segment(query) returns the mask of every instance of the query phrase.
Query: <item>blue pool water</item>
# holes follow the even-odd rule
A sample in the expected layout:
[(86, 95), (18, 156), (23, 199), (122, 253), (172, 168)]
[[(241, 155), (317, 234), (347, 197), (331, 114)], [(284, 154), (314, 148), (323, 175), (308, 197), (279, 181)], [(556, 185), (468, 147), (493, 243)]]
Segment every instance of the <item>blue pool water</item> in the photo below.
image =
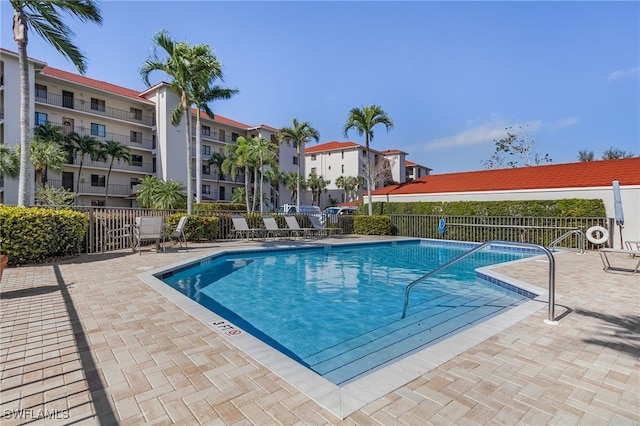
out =
[(521, 251), (480, 251), (412, 289), (407, 318), (401, 319), (406, 285), (419, 277), (469, 250), (469, 246), (442, 245), (420, 240), (402, 242), (310, 247), (295, 249), (238, 252), (216, 256), (176, 270), (158, 274), (158, 278), (232, 323), (250, 333), (336, 384), (342, 385), (460, 331), (471, 324), (489, 318), (523, 302), (526, 297), (503, 287), (476, 278), (475, 268), (531, 256), (536, 253)]

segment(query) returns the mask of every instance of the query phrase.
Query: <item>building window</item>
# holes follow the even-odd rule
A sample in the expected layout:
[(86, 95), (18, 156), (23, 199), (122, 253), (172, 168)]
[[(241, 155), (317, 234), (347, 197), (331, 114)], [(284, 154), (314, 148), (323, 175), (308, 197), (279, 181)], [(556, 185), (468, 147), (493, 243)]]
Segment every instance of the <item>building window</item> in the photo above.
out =
[(134, 131), (130, 131), (130, 141), (133, 142), (138, 143), (142, 143), (142, 133), (140, 132)]
[(202, 174), (205, 175), (209, 175), (211, 174), (211, 170), (210, 165), (204, 164), (202, 166)]
[(105, 200), (101, 199), (100, 200), (96, 200), (92, 199), (91, 202), (91, 206), (96, 207), (104, 207), (105, 205)]
[(141, 121), (142, 119), (142, 111), (143, 110), (131, 107), (130, 106), (130, 110), (131, 118), (137, 120)]
[(211, 147), (207, 145), (203, 145), (202, 148), (202, 154), (205, 155), (211, 155)]
[(130, 184), (131, 188), (142, 183), (142, 179), (138, 178), (130, 178)]
[(342, 151), (341, 154), (341, 159), (344, 159), (344, 151)]
[(202, 135), (205, 136), (211, 136), (211, 128), (209, 126), (205, 126), (203, 125), (201, 129), (202, 131)]
[(91, 109), (96, 111), (105, 112), (105, 100), (103, 100), (95, 98), (91, 98)]
[(141, 167), (143, 164), (143, 157), (140, 155), (131, 155), (131, 165)]
[(105, 184), (106, 180), (105, 175), (96, 175), (92, 174), (91, 177), (91, 186), (96, 187), (105, 187)]
[(297, 165), (298, 163), (298, 158), (299, 157), (295, 156), (293, 158), (293, 165)]
[(35, 92), (36, 100), (42, 101), (46, 101), (47, 99), (47, 85), (35, 84)]
[(48, 116), (46, 113), (36, 112), (35, 113), (35, 122), (34, 120), (35, 126), (43, 125), (47, 122), (48, 118)]
[(341, 173), (344, 173), (344, 165), (341, 165)]
[(366, 157), (366, 150), (362, 150), (362, 156), (365, 157)]
[(312, 167), (311, 170), (311, 174), (316, 175), (317, 173), (317, 169), (316, 167)]
[(239, 136), (240, 135), (236, 133), (232, 133), (232, 137), (231, 138), (232, 142), (235, 142)]
[(311, 157), (311, 161), (315, 161), (316, 159), (316, 154), (312, 154)]
[(225, 141), (225, 130), (222, 130), (222, 129), (218, 131), (219, 138), (218, 139), (218, 140), (223, 141)]
[(105, 125), (95, 123), (91, 123), (91, 135), (95, 136), (104, 137), (106, 136), (106, 129)]
[(211, 194), (211, 185), (202, 185), (202, 194)]
[(297, 148), (298, 144), (297, 141), (292, 141), (292, 144), (293, 148)]

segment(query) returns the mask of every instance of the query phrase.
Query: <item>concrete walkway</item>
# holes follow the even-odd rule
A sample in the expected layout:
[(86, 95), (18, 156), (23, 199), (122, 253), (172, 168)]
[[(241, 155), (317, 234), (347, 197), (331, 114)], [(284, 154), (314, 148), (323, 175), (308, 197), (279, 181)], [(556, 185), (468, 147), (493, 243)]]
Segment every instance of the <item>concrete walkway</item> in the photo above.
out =
[[(145, 249), (140, 256), (129, 251), (79, 257), (64, 261), (5, 270), (0, 289), (0, 403), (3, 426), (31, 423), (38, 418), (37, 424), (191, 424), (258, 425), (273, 424), (420, 425), (427, 424), (640, 425), (640, 276), (604, 272), (598, 253), (560, 253), (556, 257), (557, 326), (545, 325), (546, 305), (530, 316), (341, 420), (227, 341), (209, 326), (200, 322), (137, 278), (140, 273), (223, 249), (278, 244), (273, 242), (219, 242), (188, 247), (189, 251), (169, 249), (164, 254)], [(498, 268), (500, 273), (546, 288), (548, 263), (533, 259)], [(360, 238), (347, 236), (323, 240), (339, 242), (356, 241)]]

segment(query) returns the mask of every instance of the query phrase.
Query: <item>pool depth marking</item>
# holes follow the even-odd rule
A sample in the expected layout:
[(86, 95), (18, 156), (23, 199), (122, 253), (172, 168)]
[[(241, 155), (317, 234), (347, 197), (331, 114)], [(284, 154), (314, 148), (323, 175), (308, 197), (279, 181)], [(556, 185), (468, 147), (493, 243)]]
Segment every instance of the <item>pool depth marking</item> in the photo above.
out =
[(216, 330), (227, 332), (225, 333), (231, 336), (241, 335), (243, 331), (224, 320), (213, 322), (211, 324), (213, 325)]

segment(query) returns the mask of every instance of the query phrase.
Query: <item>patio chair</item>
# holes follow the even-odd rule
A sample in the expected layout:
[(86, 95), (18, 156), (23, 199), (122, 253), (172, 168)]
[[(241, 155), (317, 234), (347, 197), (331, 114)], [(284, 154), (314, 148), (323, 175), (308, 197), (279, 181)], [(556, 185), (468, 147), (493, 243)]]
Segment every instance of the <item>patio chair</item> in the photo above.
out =
[(177, 226), (173, 232), (169, 237), (170, 240), (175, 240), (174, 247), (177, 243), (181, 249), (183, 247), (188, 250), (186, 236), (184, 230), (187, 221), (189, 217), (187, 216), (182, 216), (179, 221)]
[(232, 231), (235, 239), (239, 238), (237, 237), (244, 238), (245, 235), (247, 239), (252, 239), (257, 236), (263, 238), (265, 229), (261, 228), (250, 228), (246, 220), (243, 216), (232, 216), (232, 223), (234, 228)]
[[(617, 272), (630, 273), (633, 275), (640, 273), (640, 260), (636, 264), (635, 260), (638, 254), (636, 250), (619, 249), (609, 248), (600, 248), (598, 251), (603, 264), (603, 270), (607, 272)], [(616, 266), (612, 265), (612, 261), (616, 263)]]
[(330, 236), (334, 233), (338, 233), (341, 232), (341, 229), (336, 227), (325, 227), (321, 224), (320, 219), (319, 217), (311, 215), (308, 216), (312, 226), (319, 234), (323, 233), (328, 236)]
[(301, 228), (295, 216), (286, 215), (285, 218), (290, 234), (290, 235), (294, 235), (299, 236), (301, 235), (306, 239), (315, 231), (314, 228)]
[(156, 243), (156, 251), (159, 251), (161, 243), (163, 252), (165, 251), (164, 243), (165, 241), (164, 222), (164, 218), (159, 216), (154, 217), (136, 217), (136, 222), (133, 229), (133, 246), (132, 248), (135, 253), (136, 249), (140, 255), (141, 253), (141, 246), (144, 241), (154, 240)]
[(266, 228), (265, 233), (265, 238), (271, 235), (274, 239), (285, 236), (290, 234), (289, 230), (285, 228), (280, 228), (277, 223), (276, 219), (272, 216), (263, 216), (262, 219)]

